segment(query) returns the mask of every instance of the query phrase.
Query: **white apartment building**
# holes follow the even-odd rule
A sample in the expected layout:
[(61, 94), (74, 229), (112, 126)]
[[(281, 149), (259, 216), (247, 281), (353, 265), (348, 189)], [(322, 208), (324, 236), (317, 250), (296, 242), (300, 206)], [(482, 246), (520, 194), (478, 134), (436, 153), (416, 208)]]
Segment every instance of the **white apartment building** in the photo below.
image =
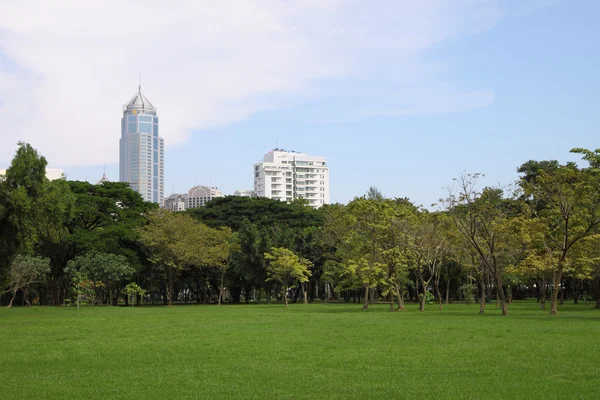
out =
[(223, 197), (223, 193), (215, 187), (210, 187), (199, 185), (192, 187), (186, 194), (172, 194), (164, 200), (164, 208), (174, 211), (183, 211), (187, 209), (204, 206), (209, 201), (217, 197)]
[(234, 193), (234, 196), (245, 197), (252, 197), (254, 196), (254, 192), (253, 190), (249, 190), (244, 189), (240, 190), (236, 190)]
[(254, 165), (254, 192), (256, 196), (269, 198), (289, 202), (295, 199), (305, 199), (310, 206), (317, 208), (330, 203), (329, 182), (329, 168), (325, 157), (310, 156), (305, 154), (276, 148), (265, 155), (263, 161)]

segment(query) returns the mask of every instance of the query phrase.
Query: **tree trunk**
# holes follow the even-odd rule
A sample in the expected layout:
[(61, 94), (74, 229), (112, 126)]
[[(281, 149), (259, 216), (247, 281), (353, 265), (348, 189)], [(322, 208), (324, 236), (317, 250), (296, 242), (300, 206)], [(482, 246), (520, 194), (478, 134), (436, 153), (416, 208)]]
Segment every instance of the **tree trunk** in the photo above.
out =
[(307, 283), (304, 283), (303, 286), (303, 298), (304, 304), (308, 304), (308, 296), (306, 285), (307, 287)]
[(172, 268), (169, 268), (168, 274), (169, 282), (169, 291), (168, 306), (172, 306), (173, 290), (173, 277)]
[(14, 292), (14, 293), (7, 307), (7, 308), (11, 308), (13, 304), (13, 302), (16, 296), (19, 289), (16, 289)]
[(426, 295), (427, 291), (427, 286), (423, 279), (422, 281), (421, 279), (422, 284), (423, 292), (422, 294), (419, 294), (419, 301), (420, 305), (419, 310), (420, 312), (424, 312), (425, 308)]
[(445, 297), (445, 304), (449, 304), (449, 297), (450, 285), (450, 281), (449, 276), (447, 280), (447, 281)]
[(551, 302), (551, 308), (550, 315), (558, 315), (557, 309), (558, 297), (558, 293), (560, 289), (560, 285), (562, 276), (562, 269), (563, 271), (562, 260), (559, 264), (558, 270), (555, 270), (553, 276), (553, 288)]
[(440, 312), (441, 311), (443, 310), (442, 299), (442, 297), (439, 288), (439, 282), (440, 281), (436, 280), (436, 287), (438, 298), (438, 303)]
[(481, 295), (480, 298), (480, 306), (479, 313), (484, 315), (486, 303), (486, 288), (485, 281), (482, 276), (482, 278), (480, 284)]
[(283, 295), (285, 304), (285, 307), (288, 307), (288, 297), (287, 299), (288, 286), (286, 286), (288, 285), (284, 286), (284, 291)]
[(397, 299), (398, 303), (398, 307), (397, 310), (402, 311), (406, 311), (405, 307), (404, 306), (404, 290), (400, 291), (398, 288)]
[(218, 305), (220, 306), (222, 302), (223, 293), (224, 287), (223, 288), (225, 271), (223, 270), (221, 275), (220, 284), (220, 288), (218, 301)]
[(365, 284), (364, 286), (365, 290), (364, 294), (365, 293), (364, 297), (362, 310), (368, 310), (369, 304), (369, 286)]
[(497, 295), (499, 295), (502, 310), (502, 314), (503, 316), (507, 316), (508, 315), (508, 311), (507, 304), (504, 292), (502, 278), (501, 274), (498, 271), (495, 275), (497, 288)]

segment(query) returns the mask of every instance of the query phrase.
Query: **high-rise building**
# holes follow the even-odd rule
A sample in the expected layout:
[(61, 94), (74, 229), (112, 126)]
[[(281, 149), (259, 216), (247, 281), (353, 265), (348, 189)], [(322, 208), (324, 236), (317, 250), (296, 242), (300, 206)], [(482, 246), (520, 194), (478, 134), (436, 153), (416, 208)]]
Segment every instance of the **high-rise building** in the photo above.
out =
[(120, 153), (120, 181), (129, 183), (132, 188), (141, 194), (145, 201), (163, 204), (164, 188), (164, 140), (159, 135), (159, 121), (156, 109), (143, 94), (140, 85), (137, 92), (124, 108), (121, 124)]
[(295, 199), (305, 199), (310, 206), (317, 208), (330, 202), (329, 185), (329, 169), (326, 158), (311, 156), (301, 153), (279, 149), (274, 149), (264, 156), (263, 161), (254, 165), (254, 194), (259, 197), (266, 197), (289, 202)]

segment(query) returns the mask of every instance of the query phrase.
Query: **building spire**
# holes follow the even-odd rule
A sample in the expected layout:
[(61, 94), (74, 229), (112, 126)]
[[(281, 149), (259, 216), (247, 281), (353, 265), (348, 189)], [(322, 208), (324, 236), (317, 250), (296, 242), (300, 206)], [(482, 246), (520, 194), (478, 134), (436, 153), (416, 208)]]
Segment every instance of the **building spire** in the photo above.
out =
[(138, 90), (141, 94), (141, 73), (139, 73), (139, 83)]

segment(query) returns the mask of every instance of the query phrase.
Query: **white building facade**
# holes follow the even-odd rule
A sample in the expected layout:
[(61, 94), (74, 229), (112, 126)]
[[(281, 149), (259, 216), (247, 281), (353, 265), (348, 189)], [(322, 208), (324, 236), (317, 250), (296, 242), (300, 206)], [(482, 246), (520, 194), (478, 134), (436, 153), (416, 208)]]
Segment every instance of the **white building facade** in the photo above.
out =
[(274, 149), (264, 156), (263, 161), (254, 165), (254, 194), (259, 197), (265, 197), (290, 202), (296, 199), (305, 199), (310, 206), (317, 208), (330, 203), (329, 178), (329, 168), (326, 157), (318, 157), (281, 149)]
[(253, 197), (254, 195), (254, 191), (252, 190), (247, 190), (243, 189), (241, 190), (237, 190), (234, 192), (234, 196), (245, 197)]
[(140, 85), (138, 91), (124, 108), (121, 124), (119, 177), (121, 182), (128, 182), (133, 189), (140, 193), (145, 201), (163, 204), (164, 188), (164, 140), (159, 135), (159, 121), (156, 108), (151, 104), (141, 91)]
[(172, 194), (165, 199), (164, 204), (164, 208), (173, 211), (184, 211), (184, 210), (203, 206), (212, 199), (218, 197), (223, 197), (223, 193), (215, 187), (210, 187), (199, 185), (192, 187), (186, 194)]

